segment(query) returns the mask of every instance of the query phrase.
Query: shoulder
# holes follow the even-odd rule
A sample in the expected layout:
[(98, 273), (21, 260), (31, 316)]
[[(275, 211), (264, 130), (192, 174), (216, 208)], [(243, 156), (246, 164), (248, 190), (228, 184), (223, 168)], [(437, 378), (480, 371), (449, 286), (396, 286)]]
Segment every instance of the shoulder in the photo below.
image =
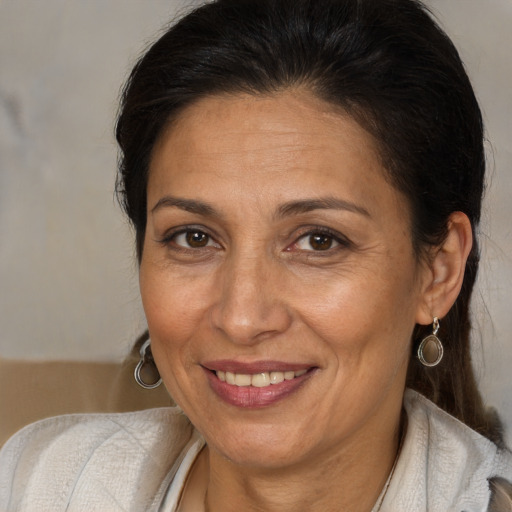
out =
[(434, 449), (441, 449), (446, 450), (450, 447), (454, 450), (459, 450), (470, 453), (473, 460), (488, 460), (502, 452), (505, 456), (510, 452), (500, 449), (492, 442), (440, 408), (424, 396), (415, 391), (409, 389), (405, 391), (404, 402), (404, 407), (407, 413), (408, 422), (412, 431), (419, 435), (428, 435), (429, 445)]
[(139, 503), (141, 511), (159, 491), (159, 487), (178, 456), (193, 436), (193, 429), (186, 417), (177, 408), (163, 408), (130, 413), (108, 414), (83, 414), (62, 416), (40, 421), (24, 428), (9, 440), (0, 453), (0, 510), (64, 510), (75, 502), (80, 504), (80, 510), (99, 510), (104, 507), (109, 510), (136, 510), (135, 502)]
[(448, 510), (474, 512), (487, 510), (491, 496), (490, 480), (497, 478), (512, 482), (512, 454), (507, 450), (500, 450), (496, 445), (456, 419), (416, 392), (407, 389), (404, 399), (404, 406), (407, 413), (407, 430), (399, 460), (388, 493), (393, 505), (412, 511), (421, 510), (444, 511)]
[(422, 436), (427, 439), (432, 455), (441, 451), (438, 455), (451, 453), (465, 454), (471, 463), (463, 466), (471, 471), (480, 466), (488, 467), (489, 477), (500, 476), (512, 478), (512, 453), (506, 449), (500, 449), (492, 442), (440, 408), (421, 394), (408, 389), (405, 394), (404, 404), (411, 427), (411, 431), (417, 436)]

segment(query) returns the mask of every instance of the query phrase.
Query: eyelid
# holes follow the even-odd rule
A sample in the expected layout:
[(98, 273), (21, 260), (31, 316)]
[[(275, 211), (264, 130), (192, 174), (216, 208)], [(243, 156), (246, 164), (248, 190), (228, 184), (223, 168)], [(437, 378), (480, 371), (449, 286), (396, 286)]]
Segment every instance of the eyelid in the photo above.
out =
[(303, 228), (304, 230), (300, 235), (296, 237), (294, 241), (287, 249), (288, 250), (295, 245), (301, 240), (307, 237), (311, 236), (315, 234), (320, 234), (330, 236), (338, 244), (333, 247), (328, 249), (324, 251), (316, 251), (312, 249), (311, 250), (299, 249), (305, 252), (318, 253), (327, 253), (335, 251), (336, 249), (349, 247), (353, 244), (348, 238), (337, 231), (327, 227), (323, 226), (308, 226)]
[[(324, 251), (320, 251), (301, 249), (297, 250), (310, 253), (331, 253), (337, 249), (350, 247), (352, 243), (346, 236), (335, 230), (324, 226), (312, 225), (299, 228), (299, 233), (295, 235), (294, 240), (285, 250), (290, 252), (296, 244), (301, 240), (309, 236), (316, 234), (320, 234), (330, 236), (336, 242), (335, 246)], [(193, 231), (203, 233), (209, 237), (209, 241), (214, 242), (203, 247), (194, 248), (179, 244), (172, 246), (173, 250), (194, 251), (211, 247), (222, 248), (222, 246), (218, 241), (218, 237), (209, 229), (201, 225), (182, 225), (170, 229), (161, 237), (155, 240), (162, 245), (169, 247), (174, 239), (178, 236)]]
[[(172, 241), (178, 236), (185, 234), (188, 232), (198, 232), (203, 233), (209, 237), (209, 241), (213, 242), (214, 247), (220, 248), (221, 246), (214, 233), (212, 234), (211, 230), (199, 225), (186, 225), (182, 226), (178, 226), (170, 229), (160, 238), (156, 240), (159, 243), (164, 246), (171, 246)], [(207, 245), (203, 247), (193, 248), (195, 247), (189, 247), (182, 245), (176, 244), (172, 247), (177, 250), (195, 251), (209, 247), (213, 245)]]

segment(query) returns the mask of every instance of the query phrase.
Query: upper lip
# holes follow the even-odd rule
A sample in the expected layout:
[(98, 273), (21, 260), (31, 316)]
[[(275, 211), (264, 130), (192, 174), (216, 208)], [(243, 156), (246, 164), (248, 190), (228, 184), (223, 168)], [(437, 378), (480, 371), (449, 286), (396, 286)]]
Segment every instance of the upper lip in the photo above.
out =
[(202, 362), (202, 366), (207, 369), (213, 371), (221, 371), (242, 374), (255, 374), (267, 372), (275, 372), (279, 371), (283, 372), (290, 371), (297, 371), (312, 368), (316, 366), (306, 363), (294, 363), (270, 360), (265, 360), (250, 362), (243, 362), (232, 360), (215, 360), (213, 361)]

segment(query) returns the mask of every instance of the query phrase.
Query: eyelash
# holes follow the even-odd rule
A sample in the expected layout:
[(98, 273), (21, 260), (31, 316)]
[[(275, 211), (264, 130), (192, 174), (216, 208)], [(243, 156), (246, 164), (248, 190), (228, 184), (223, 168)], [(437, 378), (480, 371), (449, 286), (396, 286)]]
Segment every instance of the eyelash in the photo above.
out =
[[(164, 246), (172, 248), (172, 250), (180, 252), (182, 251), (187, 252), (192, 251), (196, 251), (199, 249), (203, 249), (211, 246), (209, 243), (213, 241), (219, 247), (218, 241), (217, 243), (212, 235), (211, 235), (203, 228), (192, 226), (185, 226), (172, 231), (168, 233), (160, 240), (157, 241)], [(174, 243), (177, 238), (181, 235), (185, 235), (187, 234), (202, 234), (209, 238), (208, 239), (207, 245), (200, 247), (193, 247), (181, 245)]]
[(330, 247), (324, 250), (306, 250), (303, 252), (314, 253), (321, 255), (323, 254), (332, 254), (334, 251), (350, 247), (351, 243), (348, 239), (337, 232), (322, 226), (314, 226), (306, 228), (308, 229), (296, 239), (289, 247), (296, 246), (300, 241), (311, 237), (315, 235), (322, 235), (331, 238), (337, 245), (333, 247)]
[[(211, 241), (217, 248), (221, 246), (207, 230), (193, 226), (186, 226), (177, 229), (167, 234), (158, 242), (164, 246), (168, 247), (177, 252), (185, 252), (196, 251), (212, 247)], [(300, 251), (319, 254), (326, 253), (325, 255), (330, 254), (337, 250), (350, 247), (351, 243), (348, 239), (337, 232), (322, 226), (312, 226), (304, 229), (305, 231), (297, 237), (293, 243), (288, 246), (285, 250), (291, 252), (293, 247), (297, 245), (301, 241), (315, 235), (322, 235), (330, 238), (338, 245), (322, 250), (309, 250), (297, 249)], [(195, 247), (186, 246), (174, 243), (177, 237), (188, 234), (202, 234), (208, 237), (207, 245)]]

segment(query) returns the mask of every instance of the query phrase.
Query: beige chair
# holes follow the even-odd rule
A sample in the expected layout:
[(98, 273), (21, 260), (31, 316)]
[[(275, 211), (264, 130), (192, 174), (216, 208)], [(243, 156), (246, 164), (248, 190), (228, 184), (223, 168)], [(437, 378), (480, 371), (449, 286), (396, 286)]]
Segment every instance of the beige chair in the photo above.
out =
[(172, 405), (171, 400), (163, 385), (153, 390), (144, 390), (136, 384), (133, 378), (133, 371), (138, 359), (133, 353), (123, 364), (84, 362), (54, 361), (48, 362), (35, 362), (0, 359), (0, 446), (15, 432), (24, 426), (40, 419), (57, 415), (71, 413), (102, 412), (120, 412)]

